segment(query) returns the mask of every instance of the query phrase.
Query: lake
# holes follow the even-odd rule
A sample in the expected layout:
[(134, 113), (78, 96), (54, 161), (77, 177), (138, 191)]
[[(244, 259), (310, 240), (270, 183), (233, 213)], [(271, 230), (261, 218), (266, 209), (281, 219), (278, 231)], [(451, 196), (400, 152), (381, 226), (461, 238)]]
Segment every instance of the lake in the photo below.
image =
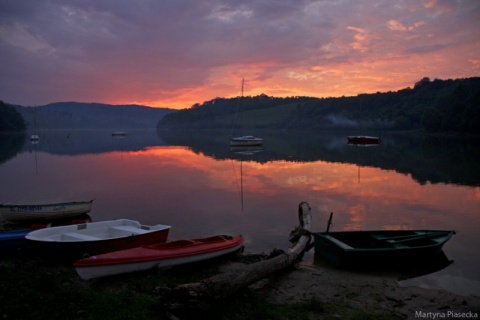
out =
[[(170, 239), (201, 237), (219, 234), (244, 235), (246, 252), (269, 252), (274, 248), (289, 248), (288, 235), (298, 223), (297, 212), (299, 203), (306, 200), (312, 208), (314, 231), (324, 231), (331, 211), (334, 223), (331, 230), (425, 229), (455, 229), (456, 235), (444, 246), (444, 254), (455, 263), (437, 272), (403, 282), (402, 284), (444, 289), (461, 294), (480, 294), (480, 156), (478, 140), (418, 135), (383, 134), (380, 146), (362, 147), (347, 145), (346, 132), (264, 132), (265, 144), (262, 149), (248, 152), (232, 152), (228, 145), (228, 132), (181, 132), (131, 131), (123, 138), (112, 137), (111, 132), (101, 130), (73, 131), (42, 131), (39, 144), (32, 144), (26, 135), (0, 135), (0, 203), (38, 203), (95, 199), (90, 215), (93, 221), (122, 218), (136, 219), (145, 224), (171, 224)], [(316, 265), (313, 252), (309, 252), (303, 259), (304, 264)]]

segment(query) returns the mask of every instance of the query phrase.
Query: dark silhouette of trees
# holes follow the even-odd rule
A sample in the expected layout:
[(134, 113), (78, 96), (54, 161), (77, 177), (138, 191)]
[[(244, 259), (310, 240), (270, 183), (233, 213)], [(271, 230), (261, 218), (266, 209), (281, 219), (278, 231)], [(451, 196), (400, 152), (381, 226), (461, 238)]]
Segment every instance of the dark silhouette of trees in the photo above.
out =
[(0, 132), (17, 132), (26, 130), (26, 125), (24, 120), (20, 113), (16, 111), (14, 107), (1, 101), (0, 102)]
[(432, 80), (425, 76), (412, 87), (393, 92), (379, 92), (372, 94), (360, 94), (354, 97), (329, 98), (297, 97), (276, 98), (265, 95), (230, 98), (217, 98), (165, 116), (157, 125), (157, 129), (217, 129), (231, 127), (237, 108), (240, 104), (239, 114), (244, 118), (243, 127), (273, 129), (313, 129), (356, 128), (387, 130), (424, 130), (432, 132), (450, 132), (480, 134), (480, 77), (451, 80)]

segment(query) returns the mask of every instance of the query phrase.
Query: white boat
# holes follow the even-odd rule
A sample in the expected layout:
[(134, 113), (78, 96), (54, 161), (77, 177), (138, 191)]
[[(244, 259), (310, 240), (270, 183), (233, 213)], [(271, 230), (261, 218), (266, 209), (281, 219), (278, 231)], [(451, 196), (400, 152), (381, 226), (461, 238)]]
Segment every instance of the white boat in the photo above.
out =
[(245, 135), (247, 136), (242, 136), (238, 137), (230, 138), (230, 146), (236, 146), (234, 147), (241, 146), (262, 146), (264, 142), (264, 139), (262, 138), (257, 137), (249, 135)]
[(40, 204), (0, 204), (0, 215), (6, 222), (13, 223), (21, 223), (42, 220), (50, 220), (66, 218), (78, 216), (82, 214), (90, 212), (94, 199), (87, 201), (71, 202)]
[(150, 226), (140, 224), (138, 221), (126, 219), (112, 220), (47, 228), (34, 231), (27, 234), (25, 238), (30, 241), (48, 255), (54, 255), (58, 257), (65, 257), (78, 259), (87, 256), (128, 249), (140, 246), (166, 242), (168, 237), (170, 226), (161, 224)]
[(117, 108), (120, 108), (120, 130), (116, 130), (112, 132), (112, 136), (115, 137), (125, 137), (127, 134), (127, 132), (123, 130), (123, 107), (121, 106)]
[[(230, 139), (230, 147), (247, 146), (262, 146), (264, 142), (263, 138), (256, 137), (252, 135), (242, 135), (244, 136), (232, 137)], [(232, 131), (235, 126), (235, 123), (240, 105), (240, 103), (243, 99), (244, 81), (242, 78), (242, 82), (241, 97), (239, 101), (235, 115), (234, 122), (232, 129)]]
[(128, 273), (149, 270), (155, 268), (160, 268), (171, 267), (210, 259), (222, 256), (236, 251), (242, 248), (244, 240), (242, 236), (237, 236), (233, 237), (220, 235), (211, 237), (199, 239), (180, 240), (113, 252), (81, 259), (74, 263), (74, 267), (81, 278), (86, 280), (101, 277)]
[(36, 134), (36, 111), (37, 109), (35, 107), (34, 112), (33, 130), (33, 133), (30, 138), (31, 142), (34, 144), (38, 143), (39, 139), (40, 141), (39, 135)]

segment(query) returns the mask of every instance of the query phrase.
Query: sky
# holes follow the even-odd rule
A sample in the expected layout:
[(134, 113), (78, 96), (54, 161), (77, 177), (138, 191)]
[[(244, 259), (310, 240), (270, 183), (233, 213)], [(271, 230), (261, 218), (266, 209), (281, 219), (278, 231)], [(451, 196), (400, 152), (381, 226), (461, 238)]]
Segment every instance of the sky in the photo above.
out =
[(394, 91), (413, 86), (419, 79), (454, 79), (480, 76), (480, 1), (476, 0), (158, 0), (0, 0), (0, 100), (13, 104), (35, 106), (64, 101), (93, 102), (112, 104), (134, 104), (181, 109), (219, 97), (233, 97), (241, 95), (241, 81), (245, 79), (244, 94), (251, 96), (262, 94), (279, 97), (296, 96), (328, 97), (353, 96), (363, 93)]

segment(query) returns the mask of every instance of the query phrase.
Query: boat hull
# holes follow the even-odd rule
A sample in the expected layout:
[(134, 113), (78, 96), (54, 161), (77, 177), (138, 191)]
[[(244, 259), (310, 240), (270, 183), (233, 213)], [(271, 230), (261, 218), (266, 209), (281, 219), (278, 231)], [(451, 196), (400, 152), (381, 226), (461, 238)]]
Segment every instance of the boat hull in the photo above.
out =
[(124, 131), (114, 131), (113, 133), (112, 131), (112, 136), (117, 137), (123, 137), (127, 136), (127, 133)]
[(200, 239), (182, 240), (124, 250), (91, 257), (79, 260), (74, 265), (77, 272), (80, 277), (85, 280), (102, 277), (160, 268), (172, 267), (206, 260), (232, 253), (242, 248), (244, 240), (241, 236), (232, 237), (224, 236), (216, 236)]
[(5, 221), (9, 223), (19, 223), (32, 222), (44, 220), (51, 220), (67, 218), (78, 216), (82, 214), (85, 214), (91, 211), (93, 200), (88, 201), (59, 203), (45, 204), (28, 204), (24, 205), (8, 204), (0, 204), (0, 214)]
[[(85, 214), (84, 219), (66, 220), (57, 220), (53, 222), (46, 221), (42, 224), (20, 225), (24, 228), (9, 229), (0, 231), (0, 251), (5, 251), (9, 250), (18, 249), (26, 246), (28, 242), (25, 236), (29, 233), (36, 230), (44, 228), (48, 228), (54, 226), (58, 222), (57, 226), (78, 224), (87, 222), (91, 220), (89, 216)], [(14, 225), (17, 227), (18, 225)]]
[(32, 231), (31, 229), (20, 229), (22, 230), (17, 230), (1, 231), (0, 234), (0, 251), (9, 250), (21, 247), (25, 245), (27, 241), (25, 237), (28, 233)]
[(381, 139), (379, 137), (367, 136), (349, 136), (348, 135), (347, 140), (349, 144), (368, 145), (377, 145), (381, 143)]
[(453, 235), (455, 231), (433, 230), (413, 230), (409, 231), (356, 231), (334, 232), (314, 233), (315, 243), (315, 254), (332, 265), (339, 267), (379, 266), (394, 265), (400, 263), (425, 260), (437, 254), (441, 251), (443, 246)]
[(234, 147), (257, 146), (262, 146), (264, 142), (264, 139), (256, 137), (250, 136), (244, 136), (240, 137), (230, 138), (230, 146)]
[(39, 248), (43, 254), (53, 258), (64, 259), (78, 259), (89, 256), (115, 251), (133, 248), (140, 246), (166, 242), (169, 234), (170, 226), (164, 225), (160, 225), (148, 226), (142, 225), (137, 221), (125, 219), (96, 222), (69, 226), (54, 227), (33, 231), (26, 235), (26, 239)]

